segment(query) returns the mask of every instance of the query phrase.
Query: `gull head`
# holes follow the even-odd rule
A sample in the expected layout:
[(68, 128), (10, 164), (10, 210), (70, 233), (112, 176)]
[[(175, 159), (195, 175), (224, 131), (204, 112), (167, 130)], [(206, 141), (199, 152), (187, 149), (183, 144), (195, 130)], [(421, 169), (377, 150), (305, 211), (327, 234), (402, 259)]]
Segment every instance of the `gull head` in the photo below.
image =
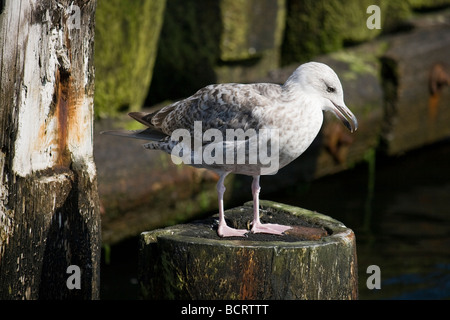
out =
[(324, 111), (331, 111), (338, 117), (351, 132), (356, 131), (358, 124), (357, 119), (344, 103), (344, 97), (341, 83), (337, 75), (330, 67), (325, 64), (316, 62), (308, 62), (298, 67), (284, 85), (289, 86), (301, 87), (302, 92), (313, 98)]

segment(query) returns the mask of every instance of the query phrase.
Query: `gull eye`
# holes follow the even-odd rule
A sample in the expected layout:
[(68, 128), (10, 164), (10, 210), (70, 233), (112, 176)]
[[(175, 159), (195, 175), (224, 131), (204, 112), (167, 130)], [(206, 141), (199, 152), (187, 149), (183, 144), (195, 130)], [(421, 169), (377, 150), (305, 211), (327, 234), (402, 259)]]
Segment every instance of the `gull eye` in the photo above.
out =
[(337, 90), (335, 88), (331, 86), (327, 86), (326, 92), (327, 91), (329, 93), (333, 93)]

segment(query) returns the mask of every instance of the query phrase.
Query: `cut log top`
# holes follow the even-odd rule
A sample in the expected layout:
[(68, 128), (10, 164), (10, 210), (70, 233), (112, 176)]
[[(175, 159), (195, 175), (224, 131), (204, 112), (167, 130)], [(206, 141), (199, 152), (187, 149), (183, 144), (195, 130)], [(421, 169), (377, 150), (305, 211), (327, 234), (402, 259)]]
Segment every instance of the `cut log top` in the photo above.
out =
[[(187, 241), (190, 237), (198, 241), (204, 239), (212, 243), (216, 240), (220, 243), (225, 243), (229, 240), (232, 243), (238, 243), (243, 246), (247, 245), (254, 245), (255, 242), (260, 242), (261, 245), (273, 242), (290, 243), (302, 242), (309, 241), (321, 240), (326, 242), (341, 236), (349, 231), (344, 224), (325, 215), (300, 208), (265, 200), (261, 200), (260, 206), (262, 223), (278, 223), (292, 226), (293, 228), (285, 232), (285, 235), (281, 236), (265, 234), (253, 234), (249, 232), (246, 238), (236, 237), (222, 238), (217, 235), (217, 215), (204, 219), (185, 224), (178, 225), (163, 229), (142, 233), (142, 238), (147, 244), (156, 241), (158, 237), (163, 237), (167, 236), (173, 238), (178, 237)], [(250, 230), (253, 213), (252, 201), (249, 201), (242, 206), (230, 209), (226, 211), (226, 218), (229, 225), (235, 228)]]
[[(139, 258), (139, 279), (142, 290), (142, 297), (148, 299), (357, 299), (356, 249), (354, 233), (342, 223), (327, 216), (304, 209), (268, 201), (261, 201), (261, 220), (265, 222), (287, 224), (295, 227), (282, 236), (259, 234), (249, 234), (247, 238), (220, 238), (217, 234), (217, 217), (142, 233)], [(248, 202), (241, 206), (224, 212), (229, 225), (238, 228), (248, 228), (253, 214), (252, 202)]]

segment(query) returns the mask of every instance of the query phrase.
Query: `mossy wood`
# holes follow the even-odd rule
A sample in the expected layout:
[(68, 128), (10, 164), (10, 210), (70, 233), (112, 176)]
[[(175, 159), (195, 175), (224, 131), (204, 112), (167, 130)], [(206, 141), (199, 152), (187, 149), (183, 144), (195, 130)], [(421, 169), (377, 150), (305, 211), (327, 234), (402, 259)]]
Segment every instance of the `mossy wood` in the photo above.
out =
[[(385, 120), (385, 128), (383, 134), (388, 154), (398, 154), (450, 137), (450, 54), (450, 31), (449, 27), (428, 22), (428, 27), (419, 29), (401, 37), (396, 37), (391, 40), (389, 48), (382, 57), (382, 69), (383, 83), (386, 99), (384, 114)], [(441, 74), (436, 77), (437, 72)]]
[(285, 22), (285, 0), (220, 0), (216, 1), (204, 0), (172, 0), (167, 1), (152, 81), (147, 103), (152, 104), (169, 99), (178, 99), (191, 95), (202, 87), (212, 83), (231, 82), (251, 82), (264, 76), (271, 70), (275, 69), (279, 66), (280, 50)]
[[(261, 221), (266, 222), (284, 223), (296, 226), (282, 236), (259, 234), (251, 234), (246, 238), (219, 238), (216, 233), (217, 219), (213, 217), (191, 223), (143, 233), (141, 235), (139, 259), (139, 281), (143, 299), (357, 299), (357, 265), (355, 239), (354, 233), (340, 222), (321, 214), (303, 209), (269, 201), (261, 201)], [(247, 203), (243, 206), (225, 211), (229, 224), (240, 228), (248, 226), (252, 216), (252, 203)]]
[(112, 116), (129, 111), (135, 111), (141, 109), (149, 89), (153, 73), (153, 69), (156, 57), (160, 32), (163, 21), (166, 0), (158, 0), (126, 1), (118, 0), (111, 0), (107, 1), (97, 1), (95, 32), (95, 61), (96, 75), (95, 98), (95, 115), (101, 117)]

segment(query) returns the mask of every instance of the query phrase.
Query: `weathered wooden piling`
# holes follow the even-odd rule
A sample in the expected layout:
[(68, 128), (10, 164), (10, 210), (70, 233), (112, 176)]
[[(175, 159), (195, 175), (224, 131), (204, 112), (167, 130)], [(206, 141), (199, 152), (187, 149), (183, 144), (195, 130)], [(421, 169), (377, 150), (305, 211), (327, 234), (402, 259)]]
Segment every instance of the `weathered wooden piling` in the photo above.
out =
[[(0, 1), (0, 133), (0, 299), (98, 299), (100, 295), (100, 277), (101, 227), (96, 168), (93, 155), (94, 81), (94, 29), (96, 1), (10, 1)], [(71, 279), (79, 285), (72, 287)]]
[(387, 153), (391, 155), (401, 153), (450, 137), (450, 128), (449, 124), (450, 118), (450, 89), (448, 91), (450, 67), (450, 30), (447, 26), (439, 26), (431, 25), (426, 28), (421, 28), (403, 36), (393, 38), (389, 44), (389, 48), (382, 57), (382, 70), (384, 91), (388, 102), (385, 106), (385, 129), (383, 133)]
[[(141, 289), (141, 297), (147, 299), (357, 299), (358, 295), (357, 262), (354, 232), (341, 223), (327, 216), (300, 208), (268, 201), (261, 201), (261, 221), (289, 224), (295, 227), (282, 236), (259, 234), (251, 234), (246, 238), (234, 238), (222, 239), (217, 236), (217, 219), (213, 217), (200, 221), (147, 232), (141, 234), (138, 275)], [(225, 211), (229, 225), (240, 228), (249, 227), (252, 215), (252, 204), (247, 202), (243, 206)]]

